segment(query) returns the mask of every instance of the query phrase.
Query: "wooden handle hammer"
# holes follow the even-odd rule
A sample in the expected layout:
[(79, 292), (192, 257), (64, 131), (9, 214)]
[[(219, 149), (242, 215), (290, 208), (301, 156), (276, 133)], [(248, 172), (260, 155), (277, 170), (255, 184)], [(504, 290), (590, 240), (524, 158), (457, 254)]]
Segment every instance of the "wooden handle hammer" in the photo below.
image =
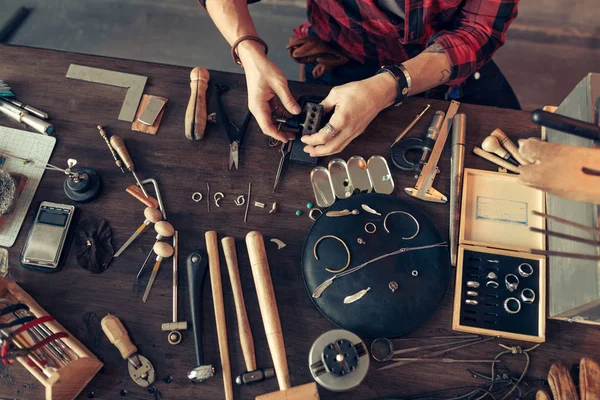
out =
[(267, 339), (275, 370), (280, 391), (258, 396), (255, 400), (302, 400), (319, 399), (318, 389), (315, 382), (291, 388), (290, 378), (278, 309), (275, 296), (263, 237), (259, 232), (254, 231), (247, 234), (246, 241), (252, 272), (256, 287), (257, 295)]

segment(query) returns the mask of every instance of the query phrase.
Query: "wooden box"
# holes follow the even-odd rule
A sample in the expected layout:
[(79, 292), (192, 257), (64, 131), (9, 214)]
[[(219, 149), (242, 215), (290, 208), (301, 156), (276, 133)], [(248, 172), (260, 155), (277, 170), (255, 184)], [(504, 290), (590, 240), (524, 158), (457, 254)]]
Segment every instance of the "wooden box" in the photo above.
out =
[[(457, 331), (529, 341), (541, 343), (545, 341), (546, 301), (546, 257), (531, 254), (529, 249), (545, 249), (545, 235), (529, 231), (529, 227), (544, 228), (545, 222), (543, 218), (532, 215), (533, 210), (545, 212), (545, 198), (543, 192), (518, 184), (517, 175), (471, 169), (465, 169), (462, 199), (453, 319), (453, 329)], [(520, 311), (515, 314), (508, 313), (503, 302), (510, 296), (520, 301)], [(505, 280), (506, 274), (513, 274), (519, 278), (518, 288), (513, 293), (508, 290)], [(521, 293), (526, 287), (535, 291), (535, 300), (530, 304), (525, 304), (521, 299)], [(535, 272), (527, 277), (521, 276), (518, 269), (521, 264), (529, 264)], [(488, 281), (497, 281), (498, 289), (488, 285)], [(479, 282), (479, 288), (466, 287), (473, 282)], [(496, 274), (496, 279), (490, 278), (489, 273)], [(512, 299), (508, 305), (516, 305)], [(472, 299), (478, 304), (473, 305)], [(471, 300), (469, 305), (465, 300)]]
[[(62, 365), (58, 368), (47, 368), (43, 371), (29, 362), (27, 358), (23, 357), (16, 358), (45, 388), (45, 400), (74, 400), (101, 368), (103, 364), (84, 346), (76, 339), (56, 320), (44, 323), (53, 333), (64, 332), (68, 333), (69, 337), (61, 339), (68, 348), (68, 353), (72, 356), (72, 361), (66, 365)], [(4, 278), (0, 278), (0, 297), (8, 300), (12, 303), (23, 303), (29, 306), (30, 312), (38, 318), (49, 315), (36, 301), (14, 282)]]

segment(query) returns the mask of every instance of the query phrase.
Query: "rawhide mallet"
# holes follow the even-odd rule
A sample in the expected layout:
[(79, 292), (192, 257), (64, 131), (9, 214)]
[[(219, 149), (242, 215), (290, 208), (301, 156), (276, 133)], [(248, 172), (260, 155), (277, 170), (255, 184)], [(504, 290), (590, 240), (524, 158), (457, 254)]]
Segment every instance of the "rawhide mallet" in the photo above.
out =
[(263, 237), (259, 232), (254, 231), (247, 234), (246, 241), (251, 267), (267, 340), (271, 354), (280, 391), (257, 396), (255, 400), (301, 400), (320, 399), (316, 382), (306, 384), (292, 388), (290, 380), (280, 320)]

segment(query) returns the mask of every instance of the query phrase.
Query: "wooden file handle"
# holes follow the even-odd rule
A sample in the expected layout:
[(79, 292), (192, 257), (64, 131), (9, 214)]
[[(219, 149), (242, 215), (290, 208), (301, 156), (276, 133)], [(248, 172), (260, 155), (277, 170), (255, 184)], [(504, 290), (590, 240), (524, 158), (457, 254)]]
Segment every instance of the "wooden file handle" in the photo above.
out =
[(110, 139), (110, 143), (119, 156), (123, 162), (127, 169), (131, 169), (134, 165), (129, 153), (126, 147), (124, 140), (120, 137), (116, 135), (112, 135)]
[(121, 322), (116, 316), (110, 314), (101, 319), (101, 325), (103, 330), (109, 341), (117, 347), (120, 352), (123, 359), (127, 359), (133, 354), (137, 353), (137, 348), (131, 341), (125, 328)]
[(515, 143), (510, 140), (510, 139), (501, 129), (497, 128), (489, 135), (496, 137), (502, 146), (522, 165), (528, 165), (531, 163), (523, 157), (520, 153)]
[(207, 105), (206, 96), (210, 74), (205, 68), (195, 67), (190, 74), (190, 97), (186, 111), (185, 118), (185, 137), (191, 140), (199, 140), (203, 138), (207, 121)]
[(285, 348), (283, 338), (280, 319), (269, 268), (267, 256), (263, 238), (260, 232), (253, 231), (247, 234), (246, 241), (252, 271), (257, 293), (258, 300), (269, 347), (273, 361), (280, 390), (286, 390), (291, 387)]
[(242, 288), (235, 242), (234, 237), (225, 237), (221, 241), (230, 278), (236, 310), (236, 315), (238, 324), (239, 336), (246, 368), (246, 372), (257, 370), (255, 351), (252, 333), (247, 314)]
[(218, 340), (225, 395), (226, 400), (233, 400), (233, 387), (227, 335), (226, 321), (220, 264), (217, 234), (215, 231), (209, 231), (205, 233), (206, 248), (208, 256), (210, 277), (215, 315)]

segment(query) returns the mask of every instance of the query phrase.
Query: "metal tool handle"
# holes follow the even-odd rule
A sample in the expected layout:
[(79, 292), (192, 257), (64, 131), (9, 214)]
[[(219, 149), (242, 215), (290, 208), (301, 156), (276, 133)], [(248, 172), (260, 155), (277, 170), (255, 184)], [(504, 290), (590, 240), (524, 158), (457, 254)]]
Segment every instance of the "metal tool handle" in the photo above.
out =
[(548, 128), (557, 130), (577, 136), (593, 140), (600, 140), (600, 127), (590, 123), (553, 113), (552, 113), (538, 109), (532, 112), (531, 121), (536, 124)]
[(101, 319), (101, 325), (105, 334), (111, 343), (115, 345), (120, 352), (123, 359), (127, 359), (134, 354), (137, 353), (137, 348), (131, 341), (125, 328), (120, 320), (115, 315), (110, 314)]
[(455, 115), (452, 128), (451, 178), (450, 182), (451, 186), (450, 195), (450, 215), (449, 228), (451, 265), (456, 266), (457, 260), (461, 199), (464, 165), (464, 161), (466, 134), (466, 115), (462, 113)]
[(131, 170), (134, 166), (133, 162), (128, 151), (124, 141), (122, 138), (114, 134), (110, 139), (110, 144), (118, 154), (121, 159), (126, 167), (126, 168)]
[(202, 291), (208, 268), (208, 254), (203, 250), (195, 250), (190, 253), (187, 259), (186, 264), (188, 282), (190, 305), (190, 311), (192, 315), (192, 323), (196, 352), (196, 365), (205, 365), (202, 344)]
[(280, 319), (272, 281), (263, 237), (260, 232), (253, 231), (247, 234), (246, 241), (252, 272), (256, 288), (258, 300), (269, 347), (273, 361), (280, 390), (288, 390), (291, 386)]

